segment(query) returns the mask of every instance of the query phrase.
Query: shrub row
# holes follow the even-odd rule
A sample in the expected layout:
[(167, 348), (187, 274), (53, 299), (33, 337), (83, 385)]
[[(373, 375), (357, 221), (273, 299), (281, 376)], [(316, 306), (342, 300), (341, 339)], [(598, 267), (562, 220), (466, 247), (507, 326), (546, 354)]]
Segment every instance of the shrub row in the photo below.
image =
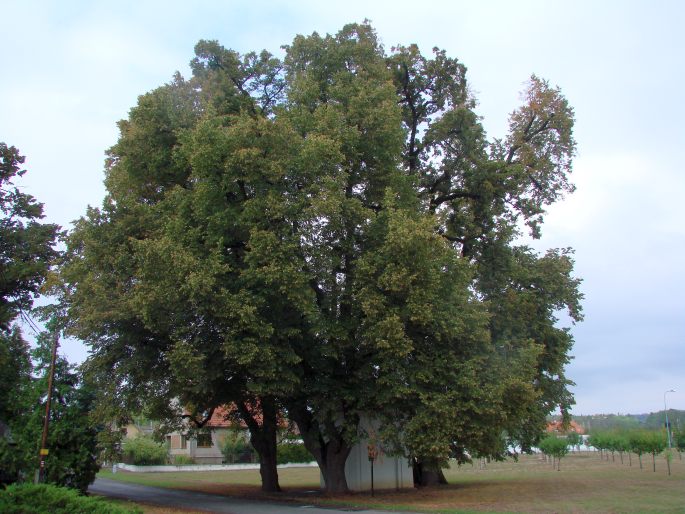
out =
[[(167, 448), (161, 443), (157, 442), (149, 436), (143, 436), (125, 441), (123, 448), (123, 455), (125, 462), (136, 465), (154, 465), (165, 464), (168, 459)], [(221, 448), (225, 461), (229, 463), (252, 461), (253, 451), (251, 446), (242, 433), (236, 431), (226, 434)], [(293, 463), (304, 463), (314, 461), (313, 457), (301, 442), (283, 442), (277, 446), (277, 460), (278, 464)], [(193, 464), (194, 460), (190, 456), (184, 455), (174, 455), (171, 462), (176, 465), (184, 465)]]
[(310, 452), (305, 447), (303, 443), (280, 443), (277, 448), (277, 460), (278, 464), (295, 463), (306, 463), (311, 462), (315, 459)]
[(81, 496), (76, 490), (45, 484), (28, 484), (14, 484), (0, 491), (0, 512), (8, 514), (140, 514), (144, 511), (137, 508), (126, 508), (109, 503), (102, 498)]

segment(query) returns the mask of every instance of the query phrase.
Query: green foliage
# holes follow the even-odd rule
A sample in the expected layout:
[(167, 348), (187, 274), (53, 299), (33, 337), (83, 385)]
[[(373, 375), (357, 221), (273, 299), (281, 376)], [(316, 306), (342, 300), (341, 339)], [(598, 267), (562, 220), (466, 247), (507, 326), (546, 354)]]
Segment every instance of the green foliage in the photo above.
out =
[(240, 461), (245, 452), (250, 450), (249, 442), (246, 439), (246, 435), (244, 431), (236, 430), (228, 430), (221, 444), (221, 450), (225, 460), (228, 463), (235, 463)]
[[(369, 23), (345, 25), (336, 35), (296, 36), (282, 61), (265, 52), (241, 55), (212, 41), (198, 42), (190, 80), (180, 78), (141, 97), (120, 128), (119, 142), (110, 149), (106, 172), (107, 196), (100, 209), (90, 209), (69, 236), (66, 262), (61, 271), (71, 332), (92, 346), (87, 369), (100, 388), (102, 409), (111, 419), (144, 408), (158, 419), (178, 420), (181, 405), (196, 422), (219, 405), (253, 406), (239, 410), (261, 455), (275, 452), (275, 407), (267, 417), (265, 406), (283, 405), (332, 486), (346, 489), (341, 474), (349, 447), (361, 436), (360, 420), (370, 412), (379, 419), (379, 435), (390, 448), (436, 468), (454, 454), (502, 457), (510, 443), (529, 448), (544, 428), (546, 415), (558, 405), (565, 411), (572, 403), (564, 368), (573, 339), (554, 314), (565, 309), (574, 322), (582, 318), (571, 250), (551, 250), (542, 256), (517, 244), (520, 226), (527, 225), (537, 238), (545, 208), (573, 189), (568, 176), (574, 151), (573, 113), (560, 91), (534, 75), (527, 86), (524, 105), (511, 115), (509, 136), (500, 141), (487, 141), (461, 63), (438, 50), (426, 58), (415, 46), (395, 48), (388, 56)], [(328, 467), (336, 467), (338, 478), (331, 479)]]
[(27, 171), (20, 168), (25, 159), (15, 147), (0, 142), (0, 331), (8, 330), (12, 321), (20, 311), (27, 312), (31, 308), (33, 301), (46, 277), (53, 259), (58, 255), (54, 247), (59, 227), (53, 224), (43, 224), (39, 222), (43, 215), (43, 205), (30, 195), (22, 192), (13, 182)]
[(75, 490), (44, 484), (16, 484), (8, 487), (4, 490), (0, 489), (0, 512), (8, 514), (43, 514), (48, 512), (52, 514), (135, 514), (143, 512), (137, 508), (126, 508), (107, 503), (103, 498), (81, 496)]
[(666, 438), (665, 433), (655, 431), (639, 430), (628, 432), (629, 446), (631, 450), (639, 455), (646, 453), (660, 454), (666, 446)]
[(166, 448), (164, 444), (156, 441), (151, 436), (139, 436), (132, 439), (128, 439), (124, 441), (122, 449), (123, 456), (126, 462), (136, 465), (160, 465), (166, 463), (168, 457)]
[(638, 417), (631, 415), (609, 414), (599, 414), (597, 415), (574, 415), (573, 419), (582, 426), (590, 433), (594, 433), (599, 431), (624, 430), (638, 429), (641, 425)]
[[(58, 358), (56, 362), (47, 446), (49, 453), (45, 460), (45, 482), (69, 487), (85, 491), (98, 472), (96, 440), (97, 432), (89, 417), (94, 401), (93, 390), (85, 384), (64, 358)], [(35, 364), (33, 371), (39, 378), (33, 378), (27, 373), (31, 368), (27, 361), (21, 367), (23, 371), (19, 381), (14, 384), (12, 407), (15, 415), (8, 421), (13, 445), (3, 438), (0, 442), (0, 467), (14, 480), (31, 479), (38, 466), (38, 452), (43, 426), (49, 366), (53, 336), (44, 332), (37, 338), (37, 347), (32, 353)], [(0, 337), (0, 345), (4, 345), (6, 341)], [(28, 359), (25, 354), (21, 359)]]
[(613, 440), (611, 443), (610, 450), (617, 451), (621, 453), (625, 452), (630, 451), (630, 443), (629, 438), (627, 433), (619, 433), (621, 432), (613, 434)]
[(569, 432), (566, 436), (566, 438), (567, 444), (573, 447), (577, 447), (581, 445), (583, 441), (583, 439), (581, 435), (575, 432)]
[(608, 449), (608, 440), (605, 432), (594, 432), (589, 436), (588, 440), (588, 444), (593, 447), (600, 451)]
[(178, 455), (173, 455), (172, 457), (172, 461), (173, 465), (179, 466), (192, 465), (196, 464), (195, 459), (187, 455), (180, 454)]
[(648, 433), (642, 430), (631, 431), (628, 435), (628, 441), (630, 450), (640, 456), (645, 453), (649, 453)]
[(643, 437), (644, 439), (645, 446), (648, 452), (654, 454), (652, 455), (657, 455), (664, 451), (667, 447), (667, 440), (666, 436), (665, 431), (648, 431), (650, 432), (645, 432)]
[(295, 463), (305, 463), (312, 462), (314, 459), (311, 453), (306, 448), (303, 443), (281, 442), (277, 448), (277, 458), (278, 464)]
[(672, 435), (673, 439), (673, 440), (672, 444), (677, 448), (679, 452), (681, 452), (685, 451), (685, 431), (678, 431), (680, 432), (676, 432)]
[(25, 402), (28, 391), (31, 386), (31, 372), (33, 368), (30, 360), (28, 343), (24, 340), (20, 330), (16, 326), (9, 330), (0, 329), (0, 422), (6, 422), (20, 415), (26, 407)]
[(567, 439), (554, 436), (548, 436), (540, 440), (538, 447), (545, 455), (556, 458), (558, 463), (558, 469), (560, 469), (559, 461), (568, 454), (568, 444)]
[[(645, 416), (641, 417), (641, 424), (644, 428), (654, 430), (665, 428), (665, 411), (661, 410), (661, 411), (651, 413)], [(676, 409), (668, 409), (668, 418), (671, 426), (671, 430), (674, 431), (677, 427), (681, 425), (685, 426), (685, 411)]]

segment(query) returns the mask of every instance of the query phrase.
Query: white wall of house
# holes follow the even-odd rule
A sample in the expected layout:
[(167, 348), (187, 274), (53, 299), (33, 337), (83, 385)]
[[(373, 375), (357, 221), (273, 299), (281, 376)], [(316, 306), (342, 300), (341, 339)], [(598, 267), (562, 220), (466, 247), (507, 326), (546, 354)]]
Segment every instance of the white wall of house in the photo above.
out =
[[(373, 463), (374, 489), (404, 489), (413, 488), (413, 476), (411, 467), (407, 458), (389, 456), (380, 451)], [(371, 463), (368, 458), (367, 440), (362, 440), (352, 448), (346, 463), (345, 470), (348, 486), (352, 491), (371, 491)]]
[(225, 429), (216, 429), (210, 431), (208, 435), (211, 437), (211, 445), (207, 446), (204, 445), (205, 441), (201, 440), (199, 445), (197, 438), (189, 438), (179, 433), (175, 432), (166, 437), (169, 445), (169, 452), (172, 462), (175, 456), (180, 455), (186, 456), (192, 459), (198, 464), (222, 464), (224, 458), (221, 449)]
[[(373, 463), (373, 489), (409, 489), (414, 487), (412, 468), (407, 458), (390, 456), (384, 453), (382, 448), (377, 448), (377, 455)], [(353, 491), (371, 491), (371, 463), (368, 456), (368, 446), (370, 441), (366, 438), (362, 438), (352, 448), (345, 465), (345, 474), (349, 489)], [(365, 416), (360, 421), (360, 428), (369, 433), (377, 433), (378, 425)], [(322, 474), (320, 478), (322, 488), (326, 485)]]

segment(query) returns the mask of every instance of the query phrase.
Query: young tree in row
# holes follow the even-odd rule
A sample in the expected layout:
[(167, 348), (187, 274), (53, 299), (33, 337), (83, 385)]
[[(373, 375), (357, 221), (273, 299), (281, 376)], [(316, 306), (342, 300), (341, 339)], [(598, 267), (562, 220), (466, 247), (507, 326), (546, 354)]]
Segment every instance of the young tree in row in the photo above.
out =
[(679, 457), (682, 461), (682, 454), (685, 450), (685, 431), (680, 430), (674, 433), (673, 442), (679, 453)]
[(545, 456), (552, 457), (552, 462), (554, 467), (554, 459), (556, 459), (557, 469), (560, 472), (560, 460), (568, 454), (568, 441), (564, 438), (553, 436), (547, 436), (540, 440), (538, 446)]
[(145, 409), (156, 417), (179, 421), (181, 413), (200, 427), (218, 406), (233, 403), (245, 420), (260, 458), (263, 488), (276, 491), (276, 412), (282, 408), (297, 425), (306, 446), (318, 461), (329, 491), (347, 491), (344, 466), (364, 416), (373, 415), (388, 447), (413, 459), (419, 484), (440, 480), (440, 468), (451, 454), (500, 457), (512, 441), (528, 449), (540, 435), (547, 413), (558, 405), (565, 411), (572, 402), (563, 371), (572, 340), (568, 330), (557, 328), (554, 312), (566, 308), (573, 319), (580, 320), (578, 280), (572, 277), (570, 250), (551, 251), (542, 257), (515, 243), (521, 221), (538, 237), (545, 207), (573, 189), (567, 180), (573, 153), (572, 112), (559, 92), (533, 76), (524, 106), (512, 115), (507, 140), (488, 141), (474, 111), (461, 63), (439, 52), (427, 59), (414, 46), (385, 52), (367, 23), (349, 25), (333, 36), (296, 36), (282, 63), (267, 53), (240, 55), (213, 42), (199, 42), (188, 82), (177, 75), (173, 82), (141, 97), (127, 120), (120, 123), (121, 138), (111, 150), (106, 172), (108, 195), (100, 209), (91, 209), (71, 233), (63, 275), (72, 332), (90, 344), (93, 351), (88, 367), (113, 414)]
[(583, 439), (581, 435), (574, 431), (570, 431), (566, 436), (566, 439), (569, 446), (575, 450), (576, 449), (580, 450), (580, 445), (583, 444)]

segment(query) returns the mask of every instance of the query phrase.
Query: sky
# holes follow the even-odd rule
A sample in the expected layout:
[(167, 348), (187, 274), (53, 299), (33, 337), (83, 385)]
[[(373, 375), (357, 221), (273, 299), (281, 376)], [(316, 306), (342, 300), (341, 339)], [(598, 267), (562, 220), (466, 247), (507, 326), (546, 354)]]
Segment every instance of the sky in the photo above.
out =
[[(296, 34), (335, 33), (345, 24), (370, 19), (385, 47), (416, 43), (426, 55), (436, 45), (467, 66), (470, 86), (479, 103), (477, 110), (490, 137), (505, 137), (508, 116), (520, 103), (523, 85), (533, 73), (559, 86), (575, 110), (577, 151), (572, 177), (577, 192), (550, 208), (537, 249), (574, 247), (577, 276), (583, 279), (585, 321), (572, 327), (575, 343), (566, 375), (576, 383), (574, 414), (653, 412), (665, 407), (685, 409), (685, 222), (682, 205), (685, 200), (685, 177), (682, 154), (685, 149), (685, 102), (681, 99), (685, 75), (685, 3), (678, 1), (452, 1), (424, 0), (420, 2), (351, 0), (339, 3), (318, 1), (68, 1), (0, 0), (3, 23), (0, 39), (3, 64), (0, 74), (0, 141), (16, 146), (26, 158), (27, 173), (17, 184), (45, 204), (46, 220), (67, 228), (91, 206), (100, 206), (105, 193), (103, 181), (104, 152), (118, 140), (117, 120), (125, 119), (139, 96), (169, 81), (177, 70), (187, 77), (195, 43), (201, 39), (213, 39), (239, 52), (266, 49), (278, 56)], [(64, 340), (59, 351), (73, 362), (83, 361), (88, 350), (77, 340)]]

